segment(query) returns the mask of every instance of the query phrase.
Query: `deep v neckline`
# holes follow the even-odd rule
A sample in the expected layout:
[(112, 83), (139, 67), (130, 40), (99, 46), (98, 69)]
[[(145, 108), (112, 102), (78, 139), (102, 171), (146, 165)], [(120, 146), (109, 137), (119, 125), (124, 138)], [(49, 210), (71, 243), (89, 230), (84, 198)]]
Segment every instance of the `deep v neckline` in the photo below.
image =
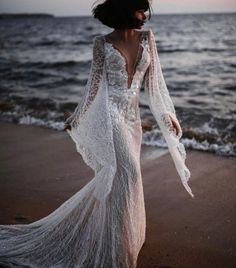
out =
[(138, 56), (139, 57), (140, 52), (139, 48), (136, 57), (136, 64), (134, 67), (133, 73), (132, 74), (130, 86), (129, 86), (128, 82), (129, 82), (128, 62), (127, 58), (126, 57), (117, 46), (112, 43), (107, 41), (104, 35), (103, 37), (104, 43), (109, 45), (116, 51), (117, 51), (120, 56), (123, 60), (125, 66), (124, 66), (126, 74), (127, 80), (127, 89), (131, 89), (131, 86), (132, 88), (134, 78), (137, 72), (137, 68), (139, 65), (143, 57), (144, 50), (144, 46), (142, 45), (144, 40), (144, 31), (142, 31), (141, 35), (140, 33), (139, 43), (139, 47), (140, 45), (142, 49), (141, 56), (137, 61)]

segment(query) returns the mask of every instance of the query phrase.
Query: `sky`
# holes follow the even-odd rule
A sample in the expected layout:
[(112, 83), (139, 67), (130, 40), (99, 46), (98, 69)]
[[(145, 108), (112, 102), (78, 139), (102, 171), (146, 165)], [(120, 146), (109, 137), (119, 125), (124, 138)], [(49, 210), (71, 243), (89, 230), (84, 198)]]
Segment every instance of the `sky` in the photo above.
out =
[[(91, 15), (91, 8), (95, 0), (29, 0), (0, 0), (0, 13), (48, 13), (53, 14), (57, 16), (66, 16), (87, 15)], [(152, 7), (155, 14), (178, 13), (192, 13), (221, 12), (236, 12), (236, 0), (152, 0)], [(105, 0), (98, 0), (99, 3)]]

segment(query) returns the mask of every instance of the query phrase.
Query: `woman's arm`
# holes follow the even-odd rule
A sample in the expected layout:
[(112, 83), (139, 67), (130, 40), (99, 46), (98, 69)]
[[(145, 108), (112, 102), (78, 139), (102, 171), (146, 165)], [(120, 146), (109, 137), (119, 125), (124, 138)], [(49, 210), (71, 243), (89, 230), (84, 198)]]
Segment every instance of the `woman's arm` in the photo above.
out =
[(186, 151), (184, 145), (180, 141), (182, 134), (182, 130), (180, 126), (179, 122), (176, 116), (174, 105), (170, 97), (163, 75), (158, 54), (154, 35), (151, 29), (148, 34), (150, 56), (151, 60), (150, 64), (145, 74), (144, 81), (144, 86), (145, 92), (147, 92), (149, 96), (149, 106), (152, 113), (158, 124), (167, 144), (170, 153), (173, 159), (175, 166), (180, 177), (183, 185), (189, 194), (194, 197), (191, 189), (188, 184), (189, 179), (191, 174), (189, 170), (185, 164), (186, 155)]
[(151, 99), (150, 108), (153, 114), (155, 113), (153, 108), (158, 105), (158, 106), (163, 105), (165, 112), (161, 114), (161, 119), (172, 133), (176, 134), (180, 138), (182, 135), (182, 129), (180, 125), (176, 116), (176, 113), (174, 105), (169, 93), (163, 74), (161, 65), (156, 44), (154, 35), (152, 31), (153, 30), (149, 30), (148, 36), (149, 44), (149, 49), (151, 52), (152, 57), (151, 59), (151, 63), (145, 74), (144, 80), (144, 84), (145, 90), (149, 95)]
[(80, 123), (79, 122), (80, 117), (87, 111), (90, 104), (92, 103), (96, 96), (103, 73), (104, 55), (104, 50), (103, 39), (98, 36), (94, 38), (93, 43), (93, 55), (90, 70), (89, 75), (86, 86), (85, 87), (85, 91), (81, 101), (80, 102), (77, 106), (74, 111), (65, 121), (65, 126), (64, 130), (69, 129), (70, 131), (71, 127), (75, 126)]

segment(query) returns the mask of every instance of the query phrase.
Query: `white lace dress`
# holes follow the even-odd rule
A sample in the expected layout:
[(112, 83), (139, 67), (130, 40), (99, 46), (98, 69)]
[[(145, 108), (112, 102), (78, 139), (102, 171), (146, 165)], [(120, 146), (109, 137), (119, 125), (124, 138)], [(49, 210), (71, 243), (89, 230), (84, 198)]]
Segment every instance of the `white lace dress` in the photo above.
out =
[[(94, 170), (95, 174), (92, 180), (51, 214), (30, 224), (0, 225), (0, 264), (5, 267), (78, 268), (136, 268), (138, 255), (145, 240), (146, 221), (142, 179), (140, 165), (140, 155), (142, 132), (139, 105), (139, 95), (142, 82), (146, 74), (145, 87), (151, 88), (150, 81), (150, 55), (151, 49), (149, 40), (152, 36), (151, 30), (143, 32), (141, 44), (142, 48), (131, 85), (128, 89), (128, 78), (126, 68), (126, 61), (121, 52), (105, 40), (104, 36), (97, 36), (94, 41), (93, 54), (93, 60), (84, 98), (67, 121), (73, 128), (68, 133), (75, 142), (77, 150), (81, 153), (85, 162)], [(177, 142), (176, 152), (180, 152), (178, 160), (182, 159), (182, 168), (188, 169), (184, 165), (185, 154)], [(167, 112), (176, 119), (173, 108)], [(167, 127), (166, 120), (163, 120), (165, 126)], [(100, 83), (105, 80), (107, 84)], [(154, 112), (154, 106), (150, 106)]]

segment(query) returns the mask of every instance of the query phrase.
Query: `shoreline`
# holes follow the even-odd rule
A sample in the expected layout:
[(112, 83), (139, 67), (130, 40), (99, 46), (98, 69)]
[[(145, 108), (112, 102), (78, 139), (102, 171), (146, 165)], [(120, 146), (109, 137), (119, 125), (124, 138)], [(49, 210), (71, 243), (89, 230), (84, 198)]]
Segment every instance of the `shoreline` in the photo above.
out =
[[(162, 155), (158, 157), (159, 153), (149, 146), (142, 145), (141, 162), (141, 168), (143, 181), (147, 223), (146, 241), (139, 255), (137, 268), (162, 268), (166, 267), (185, 268), (226, 268), (236, 267), (236, 235), (234, 230), (236, 225), (235, 205), (236, 193), (235, 175), (236, 171), (235, 158), (219, 156), (211, 153), (186, 149), (187, 155), (186, 164), (191, 172), (189, 184), (195, 195), (194, 199), (186, 192), (176, 172), (173, 162), (169, 153), (163, 151)], [(75, 144), (66, 132), (53, 130), (35, 126), (21, 125), (5, 122), (0, 122), (1, 129), (0, 136), (1, 159), (0, 180), (1, 189), (0, 204), (0, 224), (29, 223), (45, 216), (52, 212), (61, 204), (90, 181), (93, 176), (92, 170), (83, 162), (82, 158), (75, 149)]]

